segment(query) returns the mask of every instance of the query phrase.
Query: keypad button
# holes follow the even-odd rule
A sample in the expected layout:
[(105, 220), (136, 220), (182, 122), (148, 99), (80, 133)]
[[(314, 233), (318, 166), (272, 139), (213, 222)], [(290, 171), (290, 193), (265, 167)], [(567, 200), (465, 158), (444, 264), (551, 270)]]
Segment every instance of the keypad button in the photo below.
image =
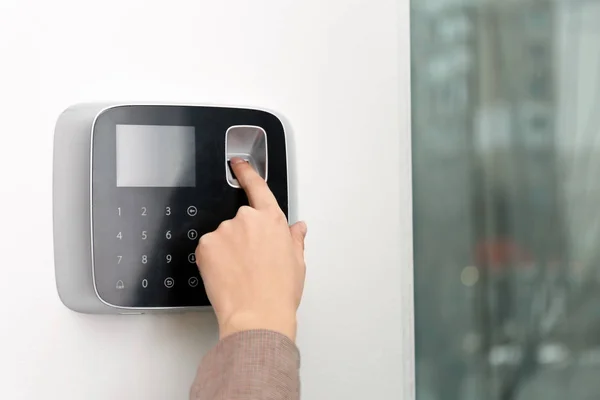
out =
[(189, 206), (187, 209), (187, 214), (192, 217), (196, 216), (197, 214), (197, 208), (194, 206)]
[(198, 234), (196, 230), (192, 229), (190, 229), (187, 234), (187, 235), (190, 240), (194, 240), (198, 238)]
[[(201, 215), (199, 205), (174, 202), (151, 197), (141, 198), (128, 199), (112, 206), (110, 220), (113, 228), (105, 230), (106, 239), (111, 241), (111, 250), (103, 263), (109, 263), (114, 271), (112, 279), (108, 283), (116, 293), (124, 294), (136, 288), (145, 292), (156, 286), (166, 292), (175, 290), (176, 278), (178, 287), (187, 287), (190, 291), (202, 286), (202, 280), (197, 274), (196, 266), (197, 260), (194, 248), (200, 238), (200, 231), (192, 223)], [(148, 275), (158, 268), (165, 273), (158, 281)], [(178, 277), (174, 275), (184, 271), (190, 275)]]

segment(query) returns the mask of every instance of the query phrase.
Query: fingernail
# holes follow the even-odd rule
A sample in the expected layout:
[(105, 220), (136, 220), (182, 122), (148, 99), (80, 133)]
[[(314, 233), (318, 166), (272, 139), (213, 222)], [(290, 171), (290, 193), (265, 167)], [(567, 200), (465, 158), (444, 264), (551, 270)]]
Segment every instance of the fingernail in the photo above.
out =
[(306, 223), (303, 221), (299, 221), (299, 223), (301, 230), (304, 235), (308, 234), (307, 233), (308, 228)]
[(230, 164), (238, 164), (244, 162), (248, 162), (244, 159), (239, 157), (235, 157), (230, 160)]

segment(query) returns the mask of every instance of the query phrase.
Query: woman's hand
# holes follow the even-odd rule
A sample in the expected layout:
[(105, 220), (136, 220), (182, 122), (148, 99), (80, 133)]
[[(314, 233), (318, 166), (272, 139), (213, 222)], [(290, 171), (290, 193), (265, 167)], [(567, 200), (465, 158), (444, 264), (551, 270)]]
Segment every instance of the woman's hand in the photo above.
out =
[(209, 298), (217, 316), (221, 338), (240, 331), (255, 329), (266, 329), (284, 334), (294, 341), (296, 336), (296, 313), (301, 300), (305, 280), (304, 240), (307, 230), (306, 224), (301, 222), (289, 227), (285, 216), (265, 181), (244, 159), (231, 159), (232, 169), (240, 185), (247, 193), (250, 206), (241, 207), (234, 219), (223, 222), (217, 230), (201, 237), (196, 252), (197, 263)]

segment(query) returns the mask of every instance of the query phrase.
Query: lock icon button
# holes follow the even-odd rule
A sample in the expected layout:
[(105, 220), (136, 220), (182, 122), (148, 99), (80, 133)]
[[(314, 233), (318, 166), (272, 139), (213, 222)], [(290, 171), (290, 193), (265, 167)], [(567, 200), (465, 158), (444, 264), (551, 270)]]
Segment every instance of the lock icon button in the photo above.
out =
[(117, 281), (116, 285), (116, 289), (121, 290), (125, 288), (124, 282), (122, 280), (118, 280), (120, 281)]

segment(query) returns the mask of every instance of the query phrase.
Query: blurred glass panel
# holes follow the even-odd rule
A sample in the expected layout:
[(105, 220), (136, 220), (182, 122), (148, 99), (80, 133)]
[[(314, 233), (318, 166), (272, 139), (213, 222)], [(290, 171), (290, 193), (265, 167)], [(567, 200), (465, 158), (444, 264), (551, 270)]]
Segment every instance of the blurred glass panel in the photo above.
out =
[(412, 0), (412, 96), (417, 393), (418, 400), (584, 400), (600, 399), (600, 0), (524, 1), (481, 0)]

